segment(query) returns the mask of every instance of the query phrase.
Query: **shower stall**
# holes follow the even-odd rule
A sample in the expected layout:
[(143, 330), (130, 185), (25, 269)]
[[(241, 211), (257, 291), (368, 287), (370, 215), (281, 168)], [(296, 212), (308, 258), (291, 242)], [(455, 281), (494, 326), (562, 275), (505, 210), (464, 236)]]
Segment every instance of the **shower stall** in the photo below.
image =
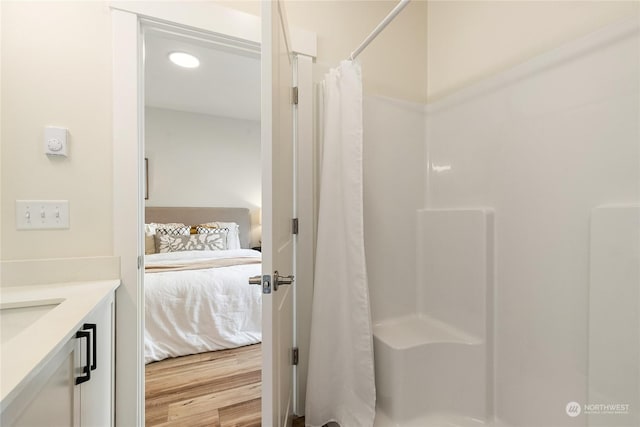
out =
[(637, 18), (610, 25), (425, 105), (366, 95), (364, 101), (364, 207), (365, 243), (373, 325), (377, 401), (376, 426), (432, 426), (613, 427), (640, 426), (640, 39)]

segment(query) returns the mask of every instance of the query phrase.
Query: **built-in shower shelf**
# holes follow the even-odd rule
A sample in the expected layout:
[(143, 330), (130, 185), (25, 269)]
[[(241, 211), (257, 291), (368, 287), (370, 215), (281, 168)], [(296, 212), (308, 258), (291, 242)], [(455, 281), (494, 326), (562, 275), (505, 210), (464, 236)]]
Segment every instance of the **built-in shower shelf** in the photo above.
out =
[(374, 325), (374, 335), (391, 347), (398, 350), (411, 348), (427, 344), (440, 343), (465, 344), (468, 345), (481, 344), (482, 340), (455, 327), (433, 318), (423, 315), (411, 315), (396, 318)]
[(417, 219), (419, 267), (417, 285), (416, 311), (377, 324), (373, 326), (376, 375), (377, 405), (382, 419), (387, 415), (394, 426), (408, 426), (432, 427), (482, 425), (483, 421), (492, 419), (493, 395), (492, 369), (493, 329), (493, 211), (488, 208), (469, 208), (465, 209), (425, 209), (418, 211)]

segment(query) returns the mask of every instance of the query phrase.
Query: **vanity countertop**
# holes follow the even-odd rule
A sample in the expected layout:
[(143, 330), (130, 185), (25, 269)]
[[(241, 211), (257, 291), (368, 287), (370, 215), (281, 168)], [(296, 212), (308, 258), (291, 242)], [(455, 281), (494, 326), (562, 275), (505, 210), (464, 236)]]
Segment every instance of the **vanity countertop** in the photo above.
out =
[[(5, 322), (24, 323), (24, 327), (6, 324), (2, 329), (5, 333), (0, 351), (0, 410), (4, 410), (31, 380), (40, 373), (49, 360), (62, 348), (81, 326), (84, 318), (88, 315), (120, 285), (120, 280), (104, 280), (28, 286), (0, 287), (0, 301), (2, 310), (10, 310), (11, 314), (7, 311)], [(30, 310), (37, 313), (29, 314)]]

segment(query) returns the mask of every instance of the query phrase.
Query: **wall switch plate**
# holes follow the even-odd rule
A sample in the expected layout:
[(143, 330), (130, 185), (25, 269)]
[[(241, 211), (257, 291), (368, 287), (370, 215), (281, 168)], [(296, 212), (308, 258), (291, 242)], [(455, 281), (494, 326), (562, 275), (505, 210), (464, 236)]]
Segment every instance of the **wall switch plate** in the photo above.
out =
[(45, 127), (44, 138), (44, 146), (45, 154), (50, 155), (62, 156), (67, 157), (68, 153), (67, 128), (51, 127)]
[(50, 229), (66, 229), (70, 228), (69, 213), (69, 204), (68, 200), (16, 200), (16, 229), (21, 230)]

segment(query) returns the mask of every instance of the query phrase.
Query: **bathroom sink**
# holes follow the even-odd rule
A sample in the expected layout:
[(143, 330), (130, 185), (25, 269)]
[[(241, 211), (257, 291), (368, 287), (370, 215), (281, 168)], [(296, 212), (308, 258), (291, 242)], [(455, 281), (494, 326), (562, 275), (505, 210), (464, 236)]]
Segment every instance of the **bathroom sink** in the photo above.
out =
[(59, 355), (64, 346), (73, 346), (76, 332), (83, 325), (83, 321), (100, 303), (108, 298), (120, 284), (119, 280), (94, 281), (13, 286), (0, 285), (0, 416), (24, 393), (32, 393), (31, 385), (39, 376), (42, 369)]
[(14, 302), (0, 305), (0, 343), (3, 344), (20, 333), (63, 302), (65, 299), (46, 299), (46, 300)]

